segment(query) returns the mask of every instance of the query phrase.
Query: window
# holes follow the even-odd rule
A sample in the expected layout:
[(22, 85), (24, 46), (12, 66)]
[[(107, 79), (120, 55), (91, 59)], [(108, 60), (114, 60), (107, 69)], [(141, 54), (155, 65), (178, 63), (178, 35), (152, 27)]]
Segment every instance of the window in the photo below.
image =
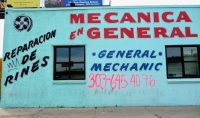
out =
[(83, 46), (58, 46), (54, 47), (54, 80), (85, 80), (85, 47)]
[(195, 46), (194, 45), (190, 46), (166, 46), (166, 54), (167, 60), (166, 58), (167, 74), (168, 79), (173, 78), (196, 78), (200, 77), (199, 72), (200, 74), (199, 65), (200, 65), (199, 52), (200, 49), (199, 46)]

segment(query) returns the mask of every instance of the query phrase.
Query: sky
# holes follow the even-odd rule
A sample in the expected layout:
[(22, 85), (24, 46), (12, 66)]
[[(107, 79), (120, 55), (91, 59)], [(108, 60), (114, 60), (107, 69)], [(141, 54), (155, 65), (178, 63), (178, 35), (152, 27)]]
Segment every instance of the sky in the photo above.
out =
[[(149, 5), (200, 5), (200, 0), (137, 0), (139, 1), (131, 0), (111, 0), (111, 6), (137, 6), (146, 5), (144, 6)], [(1, 20), (0, 18), (0, 58), (2, 58), (3, 54), (2, 56), (3, 46), (3, 42), (4, 26), (4, 20)], [(104, 5), (109, 5), (110, 0), (104, 0)], [(44, 0), (41, 0), (41, 6), (45, 5), (43, 4), (42, 4)]]

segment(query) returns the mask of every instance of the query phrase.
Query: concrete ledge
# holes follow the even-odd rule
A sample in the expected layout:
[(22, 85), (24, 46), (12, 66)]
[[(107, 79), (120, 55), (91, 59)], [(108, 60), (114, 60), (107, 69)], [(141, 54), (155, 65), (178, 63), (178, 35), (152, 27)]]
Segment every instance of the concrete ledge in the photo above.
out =
[(51, 82), (55, 85), (69, 84), (86, 84), (86, 80), (58, 80)]
[(200, 83), (200, 79), (168, 79), (168, 83), (171, 84), (178, 84), (181, 83), (179, 84), (184, 83)]

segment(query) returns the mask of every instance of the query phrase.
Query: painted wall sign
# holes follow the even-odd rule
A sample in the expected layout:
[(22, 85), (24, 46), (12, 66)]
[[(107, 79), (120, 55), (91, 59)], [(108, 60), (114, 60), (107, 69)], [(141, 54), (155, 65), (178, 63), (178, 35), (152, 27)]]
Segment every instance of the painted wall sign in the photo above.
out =
[[(33, 72), (33, 73), (37, 71), (37, 69), (38, 71), (40, 67), (44, 67), (47, 66), (48, 62), (49, 57), (50, 58), (49, 56), (45, 56), (42, 58), (42, 62), (40, 62), (40, 59), (36, 61), (34, 60), (36, 59), (36, 54), (37, 50), (35, 50), (29, 55), (24, 55), (23, 60), (21, 62), (22, 66), (23, 65), (27, 63), (27, 61), (31, 60), (29, 61), (35, 61), (33, 64), (31, 65), (33, 66), (28, 66), (24, 68), (19, 72), (16, 72), (15, 75), (11, 75), (7, 76), (6, 80), (4, 84), (6, 87), (8, 83), (11, 84), (15, 81), (13, 80), (17, 81), (19, 77), (24, 78), (24, 76), (29, 74), (29, 72)], [(8, 71), (9, 72), (11, 70), (13, 70), (13, 68)], [(18, 66), (14, 65), (12, 65), (16, 67)], [(11, 63), (8, 64), (11, 65)], [(14, 68), (17, 69), (19, 68)]]
[[(162, 64), (161, 62), (153, 63), (144, 63), (138, 64), (136, 61), (135, 64), (132, 60), (133, 63), (128, 63), (131, 61), (123, 63), (107, 63), (103, 64), (99, 63), (94, 63), (92, 67), (91, 66), (91, 71), (125, 71), (140, 71), (153, 70), (158, 71), (160, 70), (160, 66), (162, 66)], [(103, 50), (99, 52), (98, 57), (99, 58), (101, 59), (104, 58), (110, 59), (115, 58), (132, 59), (134, 60), (136, 58), (143, 58), (152, 59), (156, 58), (157, 55), (162, 56), (162, 52), (157, 53), (159, 54), (154, 54), (156, 53), (154, 49), (153, 51), (146, 50), (142, 52), (141, 50), (126, 50), (128, 51), (122, 50), (117, 51), (115, 50), (110, 51), (104, 50)], [(94, 56), (97, 54), (95, 53), (91, 54)]]
[[(122, 14), (117, 13), (119, 12), (95, 13), (91, 13), (83, 14), (85, 13), (74, 14), (70, 14), (70, 23), (73, 24), (85, 24), (83, 23), (92, 24), (103, 24), (101, 23), (105, 22), (108, 24), (128, 24), (132, 27), (126, 28), (128, 27), (103, 27), (105, 28), (94, 27), (94, 26), (87, 29), (81, 28), (78, 29), (74, 31), (72, 31), (69, 37), (70, 40), (74, 40), (76, 37), (76, 32), (78, 32), (78, 34), (83, 32), (83, 30), (87, 30), (87, 34), (88, 38), (93, 39), (97, 39), (101, 38), (106, 39), (122, 39), (126, 37), (126, 36), (131, 39), (137, 38), (138, 39), (142, 39), (159, 38), (163, 37), (164, 38), (172, 38), (176, 37), (183, 38), (189, 37), (193, 38), (198, 36), (197, 32), (193, 31), (191, 31), (191, 27), (187, 25), (182, 28), (178, 27), (175, 25), (168, 30), (164, 27), (162, 25), (154, 27), (148, 27), (148, 25), (144, 26), (140, 26), (139, 24), (148, 23), (150, 24), (155, 23), (153, 24), (162, 23), (160, 22), (169, 24), (180, 23), (184, 22), (187, 23), (191, 23), (193, 22), (189, 15), (188, 15), (186, 11), (180, 11), (177, 15), (172, 12), (166, 11), (161, 13), (157, 12), (138, 12), (135, 14), (127, 11)], [(104, 17), (101, 20), (100, 17)], [(137, 27), (135, 26), (137, 23)], [(87, 21), (86, 19), (87, 16)]]
[(37, 38), (33, 39), (35, 40), (30, 40), (29, 42), (15, 48), (11, 51), (10, 52), (6, 52), (4, 58), (3, 62), (4, 61), (9, 60), (16, 57), (18, 54), (23, 53), (30, 50), (30, 49), (42, 44), (53, 38), (55, 38), (56, 34), (56, 30), (54, 30), (50, 32), (45, 33), (47, 34), (42, 35)]
[[(89, 75), (89, 79), (90, 79), (92, 84), (88, 86), (88, 88), (92, 88), (96, 87), (97, 88), (104, 89), (108, 86), (106, 85), (109, 84), (111, 89), (116, 89), (116, 86), (118, 86), (118, 90), (125, 88), (129, 85), (130, 86), (132, 82), (134, 86), (135, 87), (139, 87), (140, 85), (141, 78), (146, 80), (146, 86), (151, 86), (151, 87), (155, 86), (157, 80), (153, 79), (152, 80), (152, 75), (142, 74), (141, 75), (137, 74), (132, 74), (130, 77), (123, 73), (126, 72), (133, 73), (140, 71), (140, 72), (151, 71), (160, 71), (160, 70), (162, 66), (162, 62), (154, 62), (148, 63), (150, 62), (136, 63), (138, 62), (133, 60), (138, 59), (145, 59), (146, 62), (150, 59), (154, 59), (158, 56), (162, 56), (162, 52), (156, 52), (155, 50), (149, 51), (151, 50), (145, 50), (143, 51), (139, 49), (137, 50), (103, 50), (96, 54), (94, 51), (91, 56), (96, 56), (100, 59), (122, 59), (125, 61), (120, 63), (118, 62), (114, 63), (110, 62), (109, 63), (105, 62), (99, 63), (93, 63), (92, 67), (90, 69), (91, 73), (92, 72), (98, 73), (96, 74), (92, 73)], [(116, 73), (118, 74), (113, 74), (109, 76), (105, 74), (101, 72), (108, 72)], [(96, 60), (97, 62), (101, 60)], [(118, 73), (122, 73), (123, 74), (120, 74)], [(101, 73), (103, 74), (97, 74)]]
[(17, 16), (14, 20), (14, 21), (13, 25), (15, 29), (19, 32), (24, 31), (22, 30), (26, 30), (28, 33), (30, 31), (33, 25), (32, 19), (28, 16), (22, 14), (22, 15)]
[[(21, 54), (19, 53), (24, 53), (44, 43), (53, 38), (55, 38), (56, 34), (56, 30), (54, 30), (38, 37), (33, 40), (30, 40), (29, 42), (15, 48), (11, 51), (10, 52), (6, 52), (3, 61), (8, 62), (7, 66), (8, 66), (8, 72), (17, 70), (14, 75), (8, 75), (4, 84), (6, 87), (8, 84), (12, 84), (15, 81), (17, 81), (19, 77), (24, 78), (25, 74), (26, 76), (30, 73), (28, 72), (33, 72), (33, 73), (37, 71), (42, 67), (43, 67), (47, 66), (49, 58), (51, 57), (47, 56), (43, 56), (42, 59), (37, 59), (37, 57), (36, 55), (38, 51), (36, 49), (28, 54), (27, 54), (23, 56), (21, 61), (20, 62), (17, 58), (17, 56)], [(26, 65), (28, 61), (34, 62), (33, 63), (32, 65), (24, 66)], [(9, 62), (8, 61), (10, 60), (13, 60)], [(20, 71), (19, 68), (22, 68)]]
[(108, 85), (110, 89), (114, 89), (119, 90), (126, 88), (129, 86), (136, 87), (144, 86), (149, 87), (154, 87), (156, 85), (156, 81), (153, 77), (153, 75), (141, 74), (142, 75), (137, 74), (133, 74), (129, 77), (128, 77), (124, 74), (113, 74), (110, 76), (105, 75), (107, 74), (97, 74), (91, 73), (89, 76), (90, 82), (91, 80), (91, 85), (88, 86), (88, 88), (98, 88), (102, 90), (106, 89)]
[[(200, 93), (199, 88), (199, 78), (186, 78), (187, 82), (177, 78), (176, 83), (168, 78), (166, 56), (166, 46), (171, 45), (199, 45), (200, 17), (199, 15), (200, 7), (175, 7), (171, 6), (169, 7), (102, 7), (76, 7), (46, 9), (17, 9), (7, 8), (8, 15), (5, 24), (4, 45), (2, 62), (3, 60), (2, 96), (1, 107), (92, 107), (113, 106), (167, 106), (190, 105), (200, 105), (199, 97)], [(193, 62), (197, 71), (196, 67), (196, 62)], [(55, 78), (58, 74), (59, 80)], [(198, 60), (197, 55), (194, 61)], [(172, 67), (176, 70), (179, 67)], [(179, 82), (184, 82), (184, 84), (179, 84)], [(190, 67), (190, 61), (187, 66)], [(176, 54), (176, 51), (171, 52)], [(32, 26), (32, 28), (25, 27)], [(187, 83), (188, 81), (194, 83)], [(186, 52), (190, 53), (190, 50)]]

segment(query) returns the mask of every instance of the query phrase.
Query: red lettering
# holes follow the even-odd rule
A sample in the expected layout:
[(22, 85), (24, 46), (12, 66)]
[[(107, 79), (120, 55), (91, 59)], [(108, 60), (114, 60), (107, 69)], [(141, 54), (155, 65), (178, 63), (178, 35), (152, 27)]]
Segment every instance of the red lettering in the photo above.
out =
[(154, 87), (156, 85), (156, 81), (153, 77), (153, 75), (149, 75), (143, 74), (141, 75), (137, 74), (133, 74), (131, 75), (129, 80), (131, 81), (127, 81), (125, 77), (125, 74), (112, 74), (110, 78), (106, 77), (108, 76), (104, 74), (95, 74), (91, 73), (89, 76), (90, 82), (91, 80), (90, 84), (92, 84), (87, 87), (91, 89), (94, 88), (98, 88), (103, 90), (104, 89), (107, 87), (107, 83), (109, 83), (110, 90), (111, 89), (116, 89), (121, 90), (121, 88), (127, 88), (128, 85), (132, 83), (133, 83), (134, 87), (140, 87), (141, 85), (142, 84), (147, 86), (145, 87)]
[(70, 36), (70, 40), (72, 40), (76, 38), (75, 34), (76, 32), (77, 31), (72, 31), (74, 32), (71, 32)]
[(104, 28), (104, 37), (105, 39), (112, 38), (116, 38), (114, 39), (118, 38), (118, 35), (116, 35), (115, 36), (114, 31), (117, 31), (119, 29), (117, 28)]
[(121, 28), (120, 30), (121, 36), (121, 38), (124, 38), (125, 33), (129, 38), (134, 38), (134, 29), (132, 28), (130, 28), (130, 30), (127, 28)]
[(180, 37), (181, 38), (185, 37), (181, 30), (180, 31), (179, 27), (174, 27), (170, 36), (172, 38), (176, 36)]
[(98, 18), (100, 15), (100, 13), (88, 13), (88, 23), (101, 23), (101, 22)]
[(136, 22), (134, 18), (132, 17), (130, 13), (124, 13), (124, 14), (120, 22), (120, 23), (124, 23), (125, 21), (129, 21), (131, 23), (135, 23)]
[(150, 12), (147, 12), (147, 14), (145, 14), (141, 12), (139, 12), (138, 15), (138, 21), (140, 24), (141, 20), (142, 19), (147, 22), (150, 23), (151, 19), (150, 21)]
[(175, 13), (171, 12), (164, 12), (162, 15), (162, 17), (163, 21), (164, 21), (168, 23), (174, 22), (174, 19), (168, 19), (167, 16), (169, 15), (173, 15)]
[[(115, 76), (113, 73), (112, 76), (110, 80), (110, 86), (113, 90), (114, 89), (116, 88), (116, 83), (114, 79), (114, 75)], [(114, 85), (114, 86), (113, 87), (113, 85)]]
[[(96, 74), (95, 76), (96, 82), (96, 86), (97, 88), (101, 87), (101, 81), (100, 74)], [(98, 81), (99, 79), (99, 83), (98, 85)]]
[(181, 22), (183, 20), (186, 22), (192, 22), (192, 21), (188, 15), (185, 11), (181, 11), (179, 14), (179, 15), (176, 22)]
[(138, 74), (136, 75), (132, 74), (132, 76), (130, 80), (130, 82), (133, 82), (134, 83), (134, 87), (139, 87), (140, 85), (140, 78)]
[(148, 75), (144, 74), (141, 75), (146, 77), (144, 78), (146, 81), (146, 86), (154, 87), (156, 84), (156, 80), (151, 77), (154, 75), (150, 75), (150, 79)]
[(198, 37), (198, 34), (191, 33), (191, 31), (190, 27), (185, 27), (185, 31), (186, 37)]
[(91, 27), (93, 28), (88, 29), (87, 34), (90, 39), (96, 39), (100, 38), (100, 33), (99, 28), (95, 27)]
[(138, 38), (151, 38), (151, 36), (146, 32), (150, 30), (150, 28), (148, 27), (144, 27), (142, 28), (137, 28)]
[(142, 79), (145, 79), (146, 81), (146, 86), (148, 86), (148, 75), (144, 74), (141, 75), (146, 77)]
[(88, 86), (88, 88), (93, 88), (95, 86), (96, 82), (95, 75), (93, 73), (89, 75), (90, 80), (92, 81), (92, 85)]
[(126, 88), (128, 85), (128, 83), (126, 79), (124, 78), (125, 74), (122, 74), (121, 77), (121, 83), (125, 83), (124, 82), (126, 83), (124, 87), (123, 85), (122, 88)]
[(79, 28), (77, 33), (78, 37), (80, 34), (83, 34), (83, 27), (81, 28)]
[[(107, 79), (105, 74), (101, 74), (100, 74), (100, 79), (104, 79), (103, 80), (105, 81), (104, 84), (105, 82), (104, 86), (101, 86), (101, 90), (102, 89), (106, 88), (107, 82), (108, 81), (110, 80), (108, 79)], [(101, 77), (101, 75), (104, 77), (102, 78)]]
[(106, 13), (104, 17), (105, 21), (109, 23), (118, 23), (119, 22), (117, 18), (116, 20), (111, 19), (111, 16), (118, 16), (118, 13), (116, 12), (108, 12), (110, 13)]
[(164, 12), (162, 15), (162, 17), (163, 21), (169, 23), (174, 22), (174, 19), (168, 19), (167, 16), (169, 15), (173, 15), (173, 12)]
[(154, 22), (159, 22), (159, 12), (155, 12), (153, 13), (154, 15)]
[(167, 29), (163, 27), (155, 27), (154, 30), (154, 34), (155, 38), (160, 38), (160, 35), (165, 38), (170, 37), (166, 34), (167, 30)]
[(70, 23), (73, 24), (75, 22), (77, 25), (80, 21), (80, 23), (84, 23), (84, 14), (83, 13), (79, 14), (78, 15), (76, 14), (70, 14)]
[(121, 86), (121, 76), (122, 75), (118, 74), (115, 80), (116, 82), (117, 80), (118, 86), (118, 90), (120, 90)]

